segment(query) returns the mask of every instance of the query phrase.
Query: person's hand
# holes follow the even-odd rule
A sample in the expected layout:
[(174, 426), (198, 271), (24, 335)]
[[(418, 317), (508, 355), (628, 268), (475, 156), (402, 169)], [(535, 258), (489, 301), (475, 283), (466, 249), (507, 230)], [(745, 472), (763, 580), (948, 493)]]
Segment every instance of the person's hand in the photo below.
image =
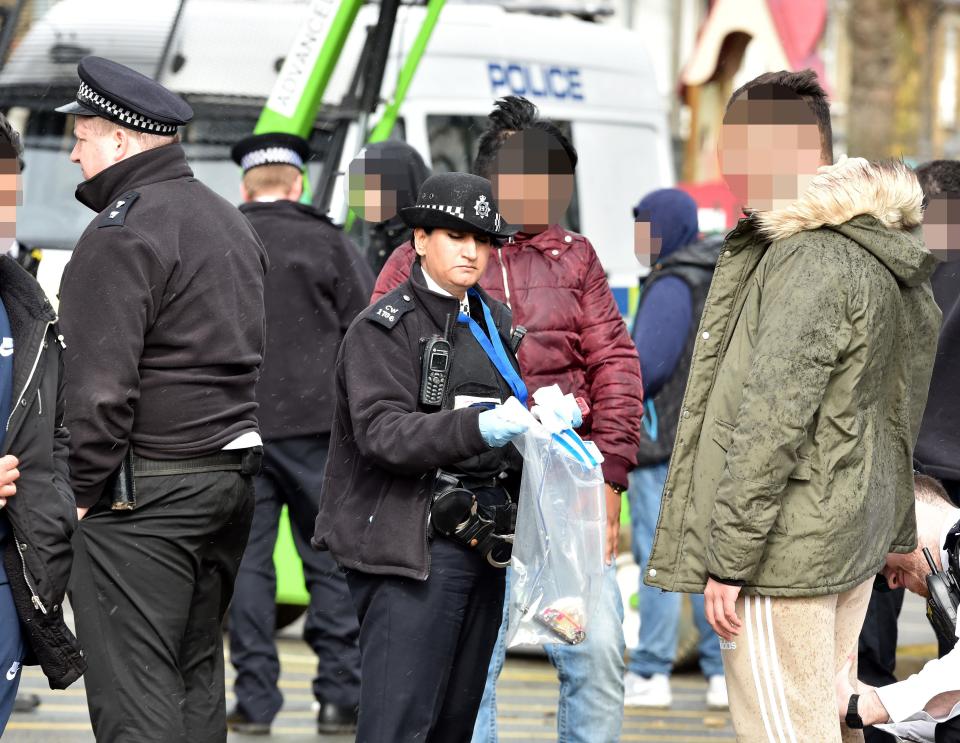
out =
[(6, 455), (0, 458), (0, 508), (6, 505), (7, 498), (14, 496), (16, 493), (16, 487), (15, 483), (20, 475), (19, 468), (19, 460), (14, 455)]
[(839, 718), (842, 722), (845, 720), (851, 695), (857, 693), (850, 680), (851, 671), (853, 660), (852, 653), (838, 672), (835, 681), (835, 686), (836, 700)]
[(481, 412), (478, 418), (478, 422), (481, 436), (490, 447), (495, 448), (504, 446), (517, 436), (525, 432), (529, 427), (528, 423), (522, 420), (518, 420), (504, 412), (501, 406)]
[(605, 564), (611, 564), (616, 560), (620, 531), (620, 513), (622, 501), (622, 496), (609, 483), (605, 483), (606, 509), (607, 520), (606, 533)]
[(736, 613), (735, 606), (741, 587), (729, 585), (716, 581), (712, 578), (708, 578), (704, 593), (706, 618), (716, 633), (725, 640), (730, 641), (739, 633), (742, 627), (742, 623)]

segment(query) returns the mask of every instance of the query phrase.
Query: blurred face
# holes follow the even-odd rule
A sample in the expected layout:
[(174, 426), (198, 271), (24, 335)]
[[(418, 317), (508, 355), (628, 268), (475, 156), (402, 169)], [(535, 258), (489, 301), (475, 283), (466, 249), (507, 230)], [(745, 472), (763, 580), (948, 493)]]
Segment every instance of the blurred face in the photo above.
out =
[(17, 206), (22, 203), (22, 191), (19, 170), (19, 164), (15, 153), (11, 147), (7, 153), (0, 146), (0, 250), (7, 251), (14, 241), (16, 236), (16, 216)]
[(634, 222), (634, 240), (635, 254), (640, 264), (648, 269), (658, 261), (663, 239), (654, 233), (653, 227), (649, 219), (641, 217)]
[(461, 299), (468, 289), (476, 285), (486, 268), (492, 241), (489, 236), (440, 228), (433, 229), (429, 234), (422, 228), (416, 228), (414, 232), (414, 243), (416, 252), (421, 258), (421, 265), (431, 278), (445, 290)]
[(960, 193), (942, 193), (932, 197), (926, 207), (924, 213), (922, 229), (923, 237), (927, 248), (940, 260), (953, 260), (960, 256)]
[(74, 130), (76, 142), (70, 157), (71, 161), (80, 165), (83, 178), (87, 180), (93, 177), (122, 158), (122, 152), (125, 143), (119, 134), (119, 127), (107, 126), (104, 120), (89, 116), (76, 116)]
[(538, 130), (530, 130), (510, 135), (505, 141), (498, 154), (491, 177), (495, 198), (503, 216), (509, 223), (521, 225), (524, 232), (538, 233), (561, 221), (571, 201), (574, 187), (573, 166), (568, 155), (559, 142), (545, 132)]
[(374, 173), (355, 173), (351, 172), (349, 176), (349, 205), (360, 218), (368, 222), (377, 223), (389, 220), (397, 214), (397, 191), (383, 187), (381, 175)]
[(922, 545), (909, 554), (889, 553), (882, 572), (890, 589), (903, 588), (924, 597), (928, 596), (926, 578), (930, 573), (930, 569), (922, 553)]
[(416, 191), (411, 192), (414, 182), (421, 177), (420, 168), (425, 168), (422, 164), (418, 167), (419, 157), (412, 149), (405, 155), (401, 152), (364, 148), (350, 163), (346, 180), (348, 205), (359, 218), (372, 224), (385, 222), (395, 217), (400, 209), (416, 203), (417, 197)]
[(823, 163), (821, 159), (819, 130), (814, 119), (809, 123), (797, 123), (811, 120), (813, 115), (803, 100), (757, 100), (742, 98), (733, 104), (724, 119), (720, 140), (720, 160), (723, 177), (731, 190), (748, 209), (759, 211), (781, 209), (791, 204), (803, 193)]

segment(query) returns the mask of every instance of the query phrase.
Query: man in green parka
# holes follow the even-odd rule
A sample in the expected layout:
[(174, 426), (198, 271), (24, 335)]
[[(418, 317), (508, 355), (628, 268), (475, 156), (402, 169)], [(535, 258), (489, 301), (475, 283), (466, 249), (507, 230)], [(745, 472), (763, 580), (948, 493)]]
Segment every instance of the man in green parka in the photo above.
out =
[(926, 399), (941, 318), (928, 282), (936, 262), (920, 237), (922, 193), (914, 175), (903, 163), (873, 164), (858, 158), (832, 164), (832, 138), (827, 98), (812, 71), (768, 73), (746, 84), (732, 95), (722, 129), (721, 164), (726, 180), (745, 205), (746, 216), (726, 238), (702, 317), (645, 582), (666, 590), (704, 594), (708, 619), (720, 635), (734, 725), (740, 741), (862, 741), (861, 732), (837, 724), (832, 681), (855, 647), (873, 582), (888, 552), (911, 552), (917, 544), (913, 505), (912, 452)]

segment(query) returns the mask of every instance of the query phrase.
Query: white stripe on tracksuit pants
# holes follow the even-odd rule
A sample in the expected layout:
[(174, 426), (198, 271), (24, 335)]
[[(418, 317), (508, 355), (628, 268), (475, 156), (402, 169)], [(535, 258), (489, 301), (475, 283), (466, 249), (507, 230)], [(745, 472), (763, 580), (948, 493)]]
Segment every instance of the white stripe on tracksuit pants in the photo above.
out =
[(862, 732), (849, 730), (839, 724), (834, 691), (835, 676), (850, 654), (854, 653), (873, 584), (872, 579), (844, 593), (824, 596), (788, 598), (740, 594), (735, 609), (744, 626), (732, 643), (721, 642), (732, 717), (738, 740), (744, 743), (850, 743), (863, 740)]

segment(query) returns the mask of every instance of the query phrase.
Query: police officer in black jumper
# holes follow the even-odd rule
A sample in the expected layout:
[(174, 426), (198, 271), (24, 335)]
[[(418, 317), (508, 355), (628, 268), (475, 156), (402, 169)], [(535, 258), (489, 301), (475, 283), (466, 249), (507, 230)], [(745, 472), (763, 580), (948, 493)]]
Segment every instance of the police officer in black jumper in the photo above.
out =
[(259, 467), (261, 451), (256, 415), (255, 388), (264, 342), (263, 283), (267, 257), (253, 229), (237, 209), (194, 178), (176, 133), (193, 115), (187, 103), (145, 76), (108, 60), (87, 56), (78, 65), (81, 84), (75, 101), (59, 110), (75, 116), (76, 144), (70, 159), (80, 164), (85, 181), (77, 187), (77, 199), (98, 214), (80, 237), (62, 280), (60, 312), (65, 341), (66, 424), (70, 431), (70, 469), (80, 522), (76, 537), (71, 596), (79, 636), (89, 664), (84, 681), (96, 739), (110, 743), (209, 743), (226, 740), (223, 654), (220, 628), (249, 531), (254, 502), (252, 476)]
[(256, 506), (249, 540), (240, 568), (230, 612), (230, 658), (237, 672), (233, 687), (238, 704), (226, 721), (232, 730), (248, 734), (269, 734), (271, 722), (282, 706), (283, 696), (278, 687), (280, 665), (274, 638), (276, 577), (272, 558), (282, 506), (287, 505), (294, 542), (301, 558), (310, 599), (303, 635), (319, 659), (312, 689), (319, 704), (318, 731), (322, 733), (353, 732), (360, 691), (359, 627), (344, 576), (329, 553), (310, 548), (329, 442), (334, 403), (334, 366), (341, 339), (355, 316), (367, 306), (374, 278), (365, 260), (339, 227), (311, 206), (298, 202), (303, 192), (303, 166), (310, 153), (306, 139), (287, 133), (262, 133), (243, 139), (232, 148), (232, 157), (244, 170), (241, 192), (244, 202), (240, 208), (262, 240), (270, 261), (264, 288), (267, 329), (264, 362), (257, 388), (259, 424), (264, 441), (264, 465), (255, 482)]
[(361, 627), (362, 679), (357, 743), (454, 742), (470, 740), (500, 619), (512, 521), (520, 469), (519, 453), (508, 442), (527, 428), (499, 405), (512, 395), (525, 403), (527, 391), (518, 373), (509, 309), (475, 286), (485, 269), (492, 243), (516, 232), (500, 218), (486, 178), (449, 172), (425, 180), (416, 205), (400, 211), (413, 231), (417, 257), (408, 280), (362, 313), (346, 333), (337, 362), (335, 415), (314, 544), (330, 551), (345, 571)]

